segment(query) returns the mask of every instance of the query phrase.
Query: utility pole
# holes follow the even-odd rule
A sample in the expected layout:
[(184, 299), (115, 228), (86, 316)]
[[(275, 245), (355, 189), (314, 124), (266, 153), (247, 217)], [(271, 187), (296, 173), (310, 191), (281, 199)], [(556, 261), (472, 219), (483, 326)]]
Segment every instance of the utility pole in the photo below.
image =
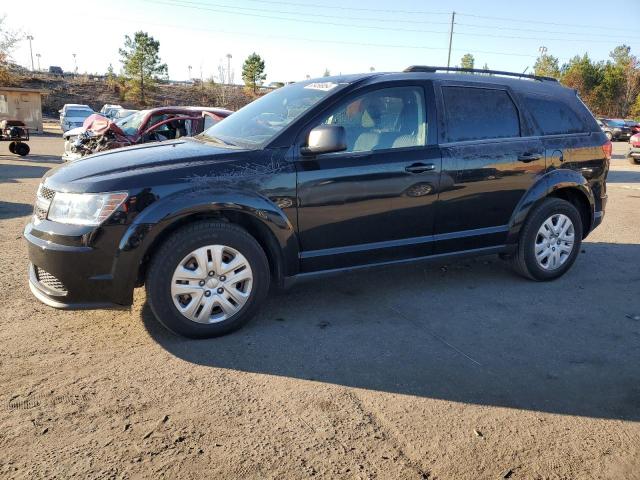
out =
[(34, 38), (32, 35), (28, 35), (25, 37), (29, 40), (30, 54), (32, 70), (33, 71), (35, 70), (33, 57), (32, 46), (32, 40), (34, 40)]
[(455, 12), (454, 10), (452, 13), (451, 19), (450, 34), (449, 43), (448, 54), (447, 67), (450, 67), (450, 61), (452, 45), (452, 41), (454, 28)]
[(190, 81), (192, 78), (192, 66), (190, 65), (188, 65), (188, 80)]
[(74, 79), (76, 75), (77, 76), (78, 71), (77, 67), (77, 63), (76, 58), (77, 54), (76, 53), (72, 53), (72, 54), (74, 61)]
[(228, 65), (227, 66), (227, 83), (230, 84), (231, 84), (231, 69), (230, 64), (232, 56), (229, 52), (226, 56)]
[(40, 60), (41, 55), (40, 53), (36, 53), (37, 60), (38, 66), (38, 71), (41, 71)]

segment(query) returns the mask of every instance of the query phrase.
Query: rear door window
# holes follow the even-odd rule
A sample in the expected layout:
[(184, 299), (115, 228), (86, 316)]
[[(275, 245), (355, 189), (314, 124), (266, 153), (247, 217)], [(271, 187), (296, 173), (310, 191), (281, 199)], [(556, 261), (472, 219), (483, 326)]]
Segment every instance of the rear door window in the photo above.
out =
[(520, 136), (520, 125), (518, 111), (510, 96), (505, 90), (471, 87), (455, 87), (451, 86), (442, 88), (446, 117), (446, 137), (448, 142), (491, 139), (496, 138), (507, 138)]
[(540, 129), (543, 135), (566, 134), (586, 132), (590, 129), (575, 111), (567, 104), (559, 99), (554, 99), (540, 95), (527, 95), (523, 97), (524, 104), (533, 117)]

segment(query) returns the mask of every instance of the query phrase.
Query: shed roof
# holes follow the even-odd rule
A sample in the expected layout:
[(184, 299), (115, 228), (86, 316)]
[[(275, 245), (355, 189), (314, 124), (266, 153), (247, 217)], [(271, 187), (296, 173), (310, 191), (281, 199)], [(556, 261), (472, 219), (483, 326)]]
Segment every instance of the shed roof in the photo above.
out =
[(8, 86), (0, 86), (0, 91), (5, 91), (3, 92), (12, 91), (26, 93), (38, 93), (43, 94), (47, 93), (46, 90), (31, 88), (23, 88)]

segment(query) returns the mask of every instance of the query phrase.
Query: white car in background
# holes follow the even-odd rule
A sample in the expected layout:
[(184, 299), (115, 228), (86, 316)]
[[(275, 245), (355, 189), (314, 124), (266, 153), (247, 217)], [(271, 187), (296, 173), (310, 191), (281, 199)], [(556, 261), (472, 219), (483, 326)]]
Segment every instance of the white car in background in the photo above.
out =
[(88, 105), (76, 104), (65, 104), (61, 110), (59, 110), (60, 116), (60, 123), (63, 133), (74, 128), (81, 127), (85, 119), (92, 114), (95, 113)]

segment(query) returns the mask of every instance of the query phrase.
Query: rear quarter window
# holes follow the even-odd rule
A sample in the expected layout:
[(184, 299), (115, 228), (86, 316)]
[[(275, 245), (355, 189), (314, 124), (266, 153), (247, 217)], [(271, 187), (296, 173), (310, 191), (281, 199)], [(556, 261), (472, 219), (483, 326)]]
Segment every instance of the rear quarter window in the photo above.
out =
[(520, 136), (520, 125), (518, 111), (509, 94), (504, 90), (485, 88), (452, 86), (442, 88), (444, 102), (446, 113), (446, 137), (449, 142), (516, 137)]
[[(587, 132), (593, 130), (586, 120), (585, 115), (591, 116), (589, 112), (579, 112), (575, 110), (581, 106), (572, 107), (563, 99), (531, 94), (523, 96), (524, 105), (533, 117), (543, 135), (568, 134)], [(579, 100), (576, 97), (576, 103), (579, 104)]]

